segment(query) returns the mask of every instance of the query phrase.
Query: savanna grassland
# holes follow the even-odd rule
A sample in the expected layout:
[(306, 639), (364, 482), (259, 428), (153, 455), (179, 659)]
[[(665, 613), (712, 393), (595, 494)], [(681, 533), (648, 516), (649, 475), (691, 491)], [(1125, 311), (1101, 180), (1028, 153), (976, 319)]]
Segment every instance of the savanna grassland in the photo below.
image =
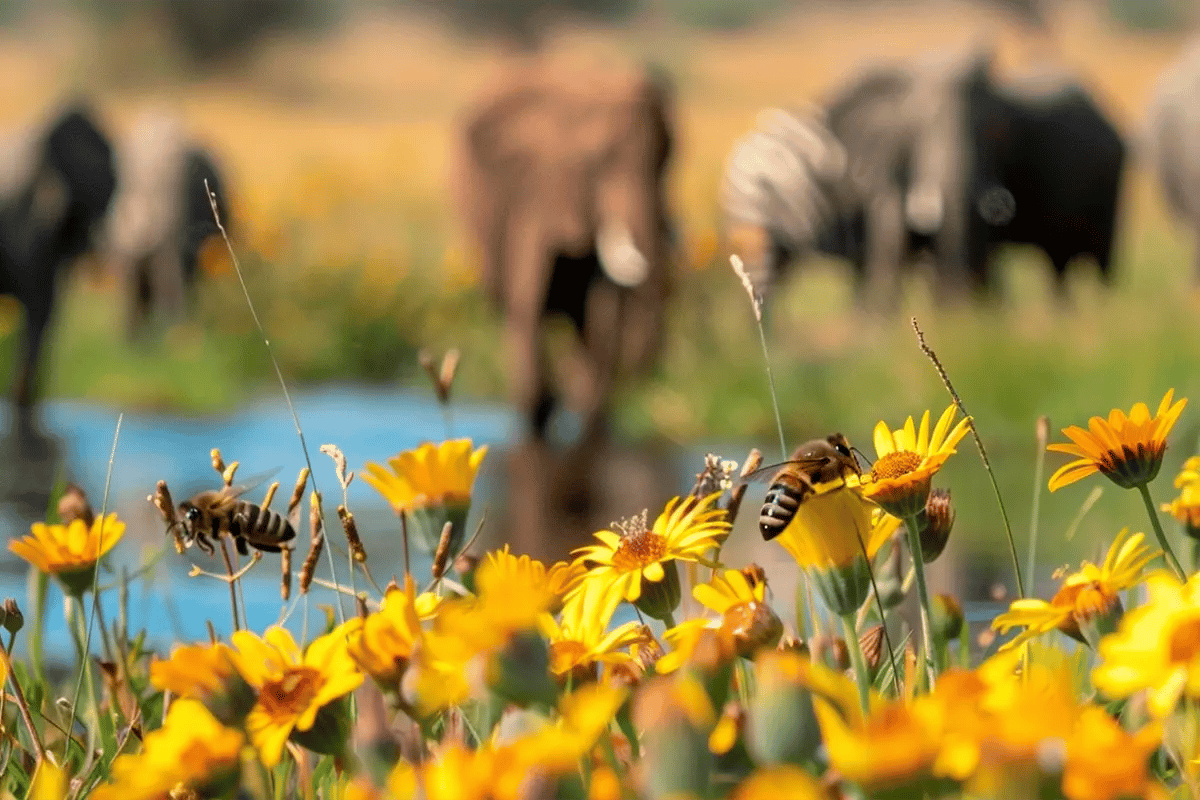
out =
[[(365, 12), (335, 31), (315, 38), (280, 38), (243, 63), (208, 78), (183, 78), (161, 55), (162, 43), (136, 30), (97, 35), (64, 18), (50, 18), (0, 39), (0, 119), (14, 123), (28, 119), (58, 93), (77, 87), (92, 95), (115, 132), (126, 130), (142, 104), (162, 101), (176, 108), (226, 162), (237, 213), (238, 241), (249, 285), (286, 375), (297, 382), (358, 380), (416, 385), (416, 350), (459, 346), (465, 354), (459, 391), (478, 397), (502, 397), (504, 383), (493, 318), (474, 287), (472, 267), (445, 188), (456, 115), (508, 58), (496, 45), (456, 37), (425, 21)], [(786, 429), (792, 441), (837, 428), (864, 442), (878, 418), (894, 423), (949, 401), (936, 375), (917, 347), (907, 318), (916, 315), (988, 443), (1017, 529), (1027, 525), (1038, 414), (1049, 414), (1054, 429), (1142, 400), (1155, 405), (1169, 386), (1190, 397), (1200, 388), (1194, 335), (1200, 296), (1190, 291), (1191, 242), (1169, 219), (1143, 166), (1135, 162), (1126, 196), (1115, 292), (1104, 292), (1089, 269), (1076, 271), (1069, 310), (1054, 306), (1040, 255), (1014, 250), (1003, 268), (1005, 303), (987, 310), (936, 310), (923, 283), (913, 280), (896, 319), (882, 321), (853, 314), (844, 273), (835, 263), (816, 261), (795, 272), (767, 330)], [(773, 451), (774, 427), (758, 342), (745, 296), (721, 257), (716, 228), (719, 173), (729, 146), (765, 106), (817, 99), (859, 64), (992, 39), (1004, 71), (1018, 71), (1034, 52), (1007, 17), (963, 4), (862, 4), (851, 11), (809, 10), (774, 19), (764, 28), (729, 35), (680, 31), (650, 21), (634, 30), (571, 30), (553, 37), (549, 49), (561, 59), (651, 58), (672, 68), (678, 83), (682, 143), (673, 186), (685, 247), (669, 348), (657, 375), (625, 393), (619, 414), (630, 435), (657, 434), (682, 442), (732, 441)], [(98, 273), (80, 270), (62, 309), (48, 369), (49, 393), (120, 404), (214, 411), (270, 388), (271, 371), (223, 254), (216, 252), (211, 263), (223, 278), (208, 287), (199, 319), (172, 326), (153, 344), (132, 349), (123, 344), (116, 291)], [(1054, 22), (1058, 59), (1081, 72), (1131, 139), (1138, 133), (1155, 79), (1183, 46), (1180, 37), (1137, 36), (1112, 29), (1082, 5), (1065, 9)], [(984, 471), (957, 470), (955, 489), (966, 537), (992, 541), (999, 528)], [(1189, 408), (1176, 431), (1164, 474), (1196, 447), (1200, 417)], [(1076, 496), (1043, 498), (1044, 525), (1063, 528), (1079, 509)], [(1106, 496), (1081, 528), (1112, 535), (1104, 510), (1133, 500)]]

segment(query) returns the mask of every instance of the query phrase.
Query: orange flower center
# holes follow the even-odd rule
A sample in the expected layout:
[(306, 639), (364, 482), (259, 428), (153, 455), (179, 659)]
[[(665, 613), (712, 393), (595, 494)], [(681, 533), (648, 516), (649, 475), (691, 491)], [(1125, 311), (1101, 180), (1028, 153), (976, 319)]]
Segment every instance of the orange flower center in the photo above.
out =
[(302, 666), (289, 668), (282, 678), (276, 681), (268, 681), (263, 685), (258, 702), (273, 720), (285, 719), (297, 716), (310, 706), (317, 694), (323, 682), (319, 671), (311, 667)]
[(1089, 620), (1108, 613), (1113, 607), (1118, 597), (1110, 592), (1098, 581), (1093, 581), (1081, 587), (1075, 596), (1074, 603), (1074, 613), (1082, 620)]
[(662, 559), (667, 550), (667, 542), (664, 537), (649, 531), (642, 532), (624, 536), (612, 558), (613, 565), (620, 571), (629, 572), (643, 568)]
[(888, 454), (877, 460), (872, 469), (872, 480), (877, 481), (892, 478), (898, 478), (910, 474), (920, 466), (923, 460), (919, 454), (906, 450), (900, 450)]
[(1200, 618), (1193, 618), (1177, 625), (1171, 633), (1169, 639), (1169, 658), (1172, 663), (1190, 663), (1200, 652)]

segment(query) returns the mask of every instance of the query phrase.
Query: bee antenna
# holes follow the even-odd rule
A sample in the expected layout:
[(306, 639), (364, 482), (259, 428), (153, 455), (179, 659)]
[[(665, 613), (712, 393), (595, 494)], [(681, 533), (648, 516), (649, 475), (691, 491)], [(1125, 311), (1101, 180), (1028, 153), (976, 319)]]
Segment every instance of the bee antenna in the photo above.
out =
[(855, 446), (851, 446), (851, 451), (854, 456), (862, 461), (868, 466), (873, 466), (873, 461), (867, 457), (865, 453)]

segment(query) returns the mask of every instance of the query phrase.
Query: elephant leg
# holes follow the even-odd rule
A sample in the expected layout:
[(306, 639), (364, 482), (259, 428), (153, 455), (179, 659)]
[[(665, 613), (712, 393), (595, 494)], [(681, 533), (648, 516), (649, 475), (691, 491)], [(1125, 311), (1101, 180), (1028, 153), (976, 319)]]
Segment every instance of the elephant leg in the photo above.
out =
[(550, 385), (541, 343), (542, 330), (540, 314), (510, 312), (505, 320), (505, 342), (509, 364), (510, 398), (521, 418), (524, 428), (523, 437), (541, 441), (545, 440), (547, 427), (555, 406), (557, 398)]
[(625, 327), (632, 322), (628, 318), (629, 305), (626, 292), (605, 281), (598, 281), (588, 294), (585, 321), (579, 341), (579, 410), (582, 417), (582, 428), (579, 446), (592, 451), (596, 444), (605, 438), (606, 417), (617, 376)]
[(867, 240), (865, 273), (866, 299), (869, 307), (883, 311), (894, 310), (900, 303), (900, 266), (904, 256), (907, 234), (904, 222), (902, 198), (898, 191), (889, 190), (872, 199), (871, 210), (867, 222)]
[(132, 342), (144, 331), (149, 320), (153, 287), (146, 259), (139, 259), (126, 274), (128, 305), (126, 327), (127, 338)]
[(185, 305), (185, 292), (183, 266), (179, 252), (171, 246), (162, 246), (151, 256), (149, 265), (152, 290), (152, 304), (155, 309), (169, 318), (176, 318), (183, 313)]

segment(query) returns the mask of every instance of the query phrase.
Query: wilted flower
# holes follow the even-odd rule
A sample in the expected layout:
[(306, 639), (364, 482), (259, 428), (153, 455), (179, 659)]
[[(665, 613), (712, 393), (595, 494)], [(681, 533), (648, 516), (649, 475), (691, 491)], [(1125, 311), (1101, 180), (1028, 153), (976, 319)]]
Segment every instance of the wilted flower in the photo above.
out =
[(9, 543), (9, 549), (45, 573), (56, 576), (69, 594), (78, 597), (91, 588), (97, 561), (110, 551), (125, 533), (125, 523), (119, 520), (114, 512), (105, 517), (95, 520), (90, 527), (77, 518), (68, 525), (50, 525), (35, 523), (31, 525), (31, 535)]
[(1056, 628), (1079, 641), (1087, 641), (1084, 633), (1093, 630), (1102, 634), (1114, 629), (1122, 611), (1118, 593), (1140, 583), (1144, 567), (1161, 554), (1144, 544), (1144, 536), (1140, 533), (1129, 535), (1128, 529), (1123, 529), (1113, 542), (1102, 565), (1098, 567), (1090, 562), (1084, 562), (1079, 570), (1066, 576), (1059, 590), (1049, 602), (1034, 598), (1014, 600), (1008, 611), (995, 618), (992, 627), (1003, 633), (1015, 626), (1024, 626), (1026, 630), (1004, 646), (1009, 649)]
[(1124, 489), (1146, 485), (1157, 476), (1166, 447), (1166, 438), (1187, 403), (1186, 397), (1172, 404), (1174, 390), (1170, 388), (1164, 396), (1155, 415), (1151, 417), (1146, 405), (1140, 402), (1134, 405), (1128, 417), (1119, 409), (1112, 409), (1107, 419), (1098, 416), (1090, 418), (1088, 431), (1073, 425), (1062, 431), (1073, 442), (1049, 444), (1049, 450), (1078, 457), (1057, 470), (1048, 481), (1052, 492), (1098, 471)]

